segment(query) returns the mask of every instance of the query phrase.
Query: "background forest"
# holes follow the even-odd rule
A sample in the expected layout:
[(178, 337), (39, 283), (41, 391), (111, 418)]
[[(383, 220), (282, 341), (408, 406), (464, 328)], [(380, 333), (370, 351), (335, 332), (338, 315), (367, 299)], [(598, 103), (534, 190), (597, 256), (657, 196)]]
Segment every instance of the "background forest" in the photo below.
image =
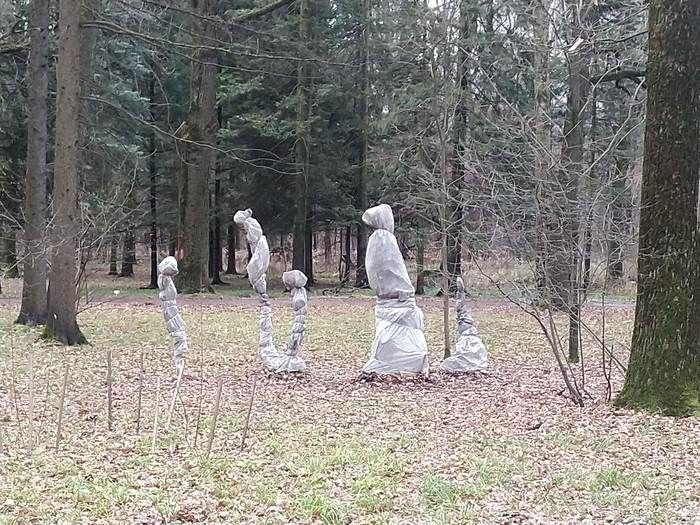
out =
[[(246, 252), (236, 238), (232, 217), (237, 208), (252, 208), (281, 257), (309, 275), (333, 271), (351, 284), (366, 285), (362, 267), (366, 233), (358, 218), (369, 203), (387, 202), (393, 205), (405, 254), (422, 266), (426, 251), (431, 258), (427, 269), (446, 268), (452, 277), (460, 273), (462, 260), (497, 258), (528, 270), (530, 285), (538, 275), (537, 262), (553, 256), (550, 280), (558, 297), (572, 278), (580, 291), (591, 281), (635, 279), (634, 246), (645, 94), (646, 12), (641, 2), (439, 2), (277, 2), (266, 10), (244, 2), (93, 1), (83, 12), (81, 144), (79, 199), (81, 261), (104, 260), (111, 249), (112, 270), (130, 276), (135, 250), (143, 263), (149, 247), (186, 255), (182, 286), (193, 291), (217, 282), (221, 273), (241, 270), (226, 253)], [(5, 1), (3, 11), (2, 70), (2, 257), (6, 276), (17, 275), (22, 263), (27, 133), (26, 114), (33, 109), (28, 85), (29, 3)], [(49, 98), (46, 142), (49, 208), (54, 206), (52, 187), (55, 98), (54, 59), (47, 61)], [(58, 27), (54, 5), (50, 6), (47, 42), (50, 57), (54, 57)], [(206, 157), (201, 164), (187, 158), (202, 154)], [(576, 260), (556, 254), (577, 252)], [(197, 230), (195, 240), (184, 232)]]
[[(0, 0), (0, 523), (196, 523), (413, 525), (463, 523), (694, 523), (700, 519), (698, 476), (700, 465), (700, 228), (700, 2), (690, 0)], [(381, 336), (365, 266), (369, 231), (360, 218), (367, 208), (382, 203), (392, 206), (397, 243), (419, 296), (379, 297), (410, 308), (422, 346), (422, 375), (378, 378), (358, 374), (373, 340)], [(263, 371), (253, 349), (273, 344), (271, 311), (277, 327), (288, 323), (309, 369), (297, 375)], [(245, 271), (253, 253), (233, 214), (249, 208), (262, 227), (273, 259), (266, 277), (258, 275), (259, 317)], [(441, 369), (464, 332), (483, 341), (483, 367), (459, 375)], [(308, 291), (295, 287), (294, 320), (279, 274), (293, 268), (306, 273)], [(156, 297), (161, 298), (166, 327), (185, 354), (175, 375)], [(157, 265), (167, 254), (177, 257), (176, 290)], [(456, 292), (459, 276), (464, 278), (469, 300)], [(385, 271), (403, 267), (397, 250)]]

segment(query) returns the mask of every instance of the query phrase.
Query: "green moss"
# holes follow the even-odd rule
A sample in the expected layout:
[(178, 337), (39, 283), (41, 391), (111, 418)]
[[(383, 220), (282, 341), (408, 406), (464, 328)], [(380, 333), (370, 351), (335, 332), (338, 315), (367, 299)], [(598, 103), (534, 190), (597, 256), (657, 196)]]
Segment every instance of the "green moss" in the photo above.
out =
[(700, 417), (700, 390), (694, 385), (676, 385), (672, 388), (660, 389), (655, 389), (651, 387), (644, 388), (626, 383), (619, 396), (614, 401), (615, 406), (647, 411), (667, 416), (685, 417), (694, 415)]

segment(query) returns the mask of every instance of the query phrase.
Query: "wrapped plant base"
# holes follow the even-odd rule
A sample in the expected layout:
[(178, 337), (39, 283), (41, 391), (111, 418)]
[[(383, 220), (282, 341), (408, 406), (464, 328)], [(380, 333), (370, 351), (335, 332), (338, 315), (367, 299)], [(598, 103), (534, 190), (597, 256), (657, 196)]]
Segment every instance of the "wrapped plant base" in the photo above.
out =
[(270, 254), (268, 244), (259, 222), (252, 217), (252, 211), (248, 209), (243, 211), (237, 211), (234, 216), (234, 222), (242, 226), (246, 234), (246, 238), (252, 252), (252, 256), (246, 267), (249, 281), (257, 293), (259, 298), (260, 319), (259, 324), (259, 356), (264, 366), (270, 370), (275, 370), (279, 365), (282, 355), (276, 348), (273, 341), (272, 317), (269, 297), (267, 293), (266, 274), (270, 261)]
[(161, 301), (161, 306), (167, 330), (174, 341), (173, 352), (173, 358), (176, 371), (180, 373), (184, 365), (184, 359), (185, 355), (188, 350), (188, 345), (186, 329), (184, 323), (177, 306), (177, 291), (172, 278), (178, 274), (178, 268), (177, 261), (174, 257), (170, 256), (162, 260), (158, 266), (158, 275), (159, 297)]
[(456, 311), (459, 337), (452, 355), (441, 363), (440, 369), (450, 373), (459, 373), (483, 370), (488, 367), (488, 356), (486, 348), (480, 337), (477, 329), (466, 305), (464, 286), (463, 281), (460, 276), (457, 280), (457, 298)]
[(366, 268), (370, 287), (377, 293), (377, 303), (375, 309), (375, 336), (372, 344), (370, 358), (361, 370), (363, 374), (391, 375), (412, 374), (428, 374), (427, 346), (423, 330), (423, 315), (415, 300), (415, 293), (396, 239), (393, 233), (394, 227), (393, 213), (388, 205), (383, 204), (369, 209), (363, 214), (362, 221), (375, 229), (368, 241), (366, 257)]

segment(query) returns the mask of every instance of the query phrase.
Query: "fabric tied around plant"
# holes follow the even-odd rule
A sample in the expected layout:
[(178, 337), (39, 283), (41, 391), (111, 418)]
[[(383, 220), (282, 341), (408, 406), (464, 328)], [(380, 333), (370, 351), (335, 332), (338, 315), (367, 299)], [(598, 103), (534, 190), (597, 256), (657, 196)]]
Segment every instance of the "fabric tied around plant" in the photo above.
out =
[(379, 299), (375, 308), (375, 335), (371, 349), (371, 357), (361, 371), (368, 374), (427, 374), (429, 367), (427, 352), (427, 345), (423, 330), (423, 316), (414, 299), (410, 298), (405, 300), (391, 299)]
[(167, 330), (174, 342), (173, 351), (173, 356), (174, 364), (177, 370), (181, 369), (183, 365), (185, 355), (188, 350), (187, 334), (184, 322), (179, 312), (177, 305), (177, 290), (173, 281), (173, 277), (178, 274), (178, 269), (177, 260), (171, 256), (167, 256), (158, 266), (158, 276), (159, 298), (161, 301), (161, 307)]
[(383, 204), (369, 209), (363, 215), (362, 219), (367, 225), (376, 228), (368, 240), (365, 263), (369, 284), (378, 296), (375, 311), (375, 336), (372, 344), (370, 358), (362, 369), (362, 373), (383, 375), (398, 374), (428, 374), (427, 345), (423, 331), (423, 314), (415, 302), (413, 286), (411, 282), (396, 239), (393, 233), (394, 223), (392, 210), (388, 205)]
[(457, 281), (457, 302), (456, 307), (458, 330), (458, 339), (453, 354), (444, 360), (440, 366), (441, 370), (451, 373), (459, 373), (483, 370), (488, 367), (488, 355), (486, 347), (480, 337), (472, 317), (467, 307), (463, 280), (458, 276)]

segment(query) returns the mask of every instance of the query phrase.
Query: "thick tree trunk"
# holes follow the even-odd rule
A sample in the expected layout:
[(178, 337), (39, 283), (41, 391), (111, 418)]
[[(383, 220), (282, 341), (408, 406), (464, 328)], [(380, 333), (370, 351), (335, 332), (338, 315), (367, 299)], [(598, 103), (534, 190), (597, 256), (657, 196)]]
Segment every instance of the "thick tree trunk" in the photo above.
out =
[(226, 275), (235, 275), (238, 273), (236, 267), (236, 254), (237, 234), (237, 230), (236, 225), (232, 223), (233, 224), (229, 224), (227, 231), (227, 260)]
[[(294, 233), (293, 238), (293, 268), (303, 271), (309, 280), (308, 285), (312, 284), (313, 278), (309, 264), (312, 259), (309, 227), (311, 213), (309, 192), (310, 168), (310, 145), (311, 137), (310, 124), (312, 80), (311, 71), (311, 63), (307, 60), (300, 60), (298, 67), (297, 100), (297, 122), (295, 154), (296, 160)], [(300, 57), (304, 58), (309, 56), (312, 40), (312, 25), (311, 0), (300, 0), (299, 9), (299, 45)]]
[(179, 239), (180, 272), (177, 277), (177, 289), (184, 293), (194, 293), (210, 289), (208, 276), (209, 268), (209, 177), (215, 166), (215, 149), (218, 124), (216, 109), (218, 58), (215, 48), (215, 25), (208, 19), (217, 15), (217, 0), (192, 0), (192, 10), (198, 15), (192, 17), (194, 41), (195, 48), (192, 52), (189, 115), (180, 132), (180, 145), (184, 160), (180, 169), (179, 194)]
[(700, 178), (700, 158), (697, 147), (700, 142), (700, 3), (695, 0), (650, 0), (649, 5), (649, 45), (647, 71), (648, 86), (640, 224), (637, 306), (629, 363), (624, 387), (616, 403), (675, 415), (700, 412), (700, 267), (700, 244), (697, 213)]
[(134, 277), (134, 266), (136, 262), (135, 249), (135, 237), (133, 229), (129, 224), (123, 238), (122, 256), (121, 269), (118, 277)]
[[(362, 214), (367, 207), (368, 152), (369, 113), (368, 109), (369, 93), (369, 38), (370, 8), (369, 0), (362, 0), (362, 25), (359, 37), (360, 71), (360, 86), (357, 104), (357, 109), (359, 114), (357, 183), (355, 202), (356, 209)], [(369, 287), (365, 265), (367, 238), (367, 229), (362, 220), (358, 218), (357, 227), (357, 240), (356, 273), (355, 286), (360, 289)]]
[(53, 228), (51, 234), (53, 255), (50, 274), (45, 335), (70, 345), (87, 342), (77, 325), (76, 258), (80, 228), (78, 204), (80, 151), (80, 137), (79, 128), (81, 105), (82, 52), (80, 22), (82, 8), (80, 0), (59, 0), (59, 24), (60, 30), (57, 71), (56, 136), (54, 171), (54, 209)]

